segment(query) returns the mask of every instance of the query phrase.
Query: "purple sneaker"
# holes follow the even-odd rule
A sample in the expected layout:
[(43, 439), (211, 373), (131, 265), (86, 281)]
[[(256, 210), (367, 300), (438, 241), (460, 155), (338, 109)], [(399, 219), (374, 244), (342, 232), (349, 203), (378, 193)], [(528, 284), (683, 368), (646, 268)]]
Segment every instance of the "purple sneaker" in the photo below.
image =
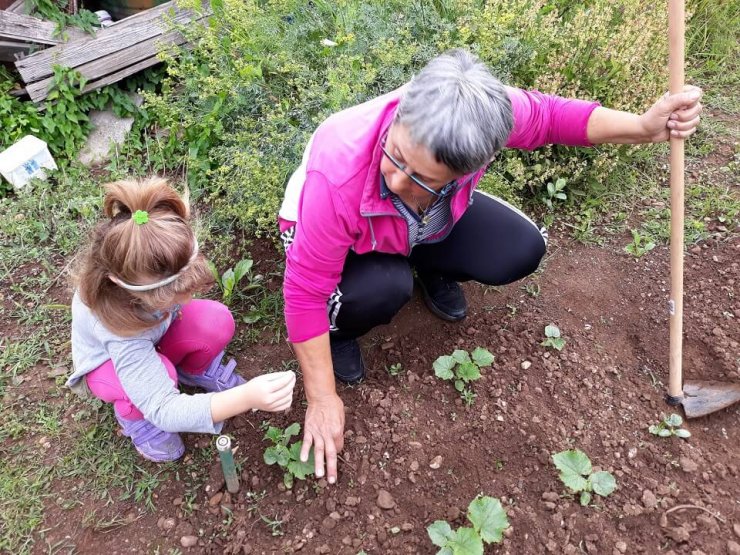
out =
[(180, 435), (176, 433), (165, 432), (144, 419), (136, 420), (127, 420), (116, 414), (116, 419), (121, 426), (123, 435), (131, 438), (137, 451), (146, 459), (155, 462), (167, 462), (177, 460), (184, 454), (185, 448)]
[(236, 361), (232, 359), (225, 365), (221, 364), (225, 352), (221, 351), (213, 360), (205, 371), (201, 374), (191, 374), (178, 369), (178, 379), (180, 384), (197, 387), (203, 389), (208, 392), (217, 392), (224, 391), (245, 383), (247, 382), (240, 376), (234, 372), (236, 365)]

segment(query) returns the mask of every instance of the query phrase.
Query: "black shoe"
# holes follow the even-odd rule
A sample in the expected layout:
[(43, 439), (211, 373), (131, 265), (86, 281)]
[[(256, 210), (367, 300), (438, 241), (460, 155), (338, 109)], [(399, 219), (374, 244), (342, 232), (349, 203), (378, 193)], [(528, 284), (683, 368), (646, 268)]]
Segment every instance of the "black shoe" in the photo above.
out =
[(365, 376), (365, 367), (361, 351), (358, 343), (356, 339), (339, 339), (330, 335), (330, 341), (332, 360), (335, 377), (341, 381), (349, 385), (357, 384), (363, 380)]
[(467, 316), (467, 303), (462, 289), (458, 283), (439, 274), (417, 272), (418, 281), (421, 287), (425, 303), (432, 313), (444, 320), (453, 322), (462, 320)]

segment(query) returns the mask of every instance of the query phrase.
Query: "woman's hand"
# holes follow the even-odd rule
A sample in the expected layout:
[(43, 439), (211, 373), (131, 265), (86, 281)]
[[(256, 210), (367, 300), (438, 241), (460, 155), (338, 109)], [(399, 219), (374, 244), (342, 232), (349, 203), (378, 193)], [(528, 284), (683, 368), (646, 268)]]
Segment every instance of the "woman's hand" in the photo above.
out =
[(645, 113), (640, 116), (640, 121), (646, 135), (651, 142), (661, 142), (672, 138), (687, 138), (695, 132), (700, 120), (699, 115), (703, 109), (700, 100), (702, 93), (700, 87), (686, 85), (681, 93), (671, 95), (667, 93), (656, 102)]
[(324, 476), (324, 467), (326, 463), (326, 472), (329, 484), (335, 484), (337, 477), (337, 455), (343, 448), (345, 416), (343, 402), (338, 395), (334, 394), (320, 397), (309, 401), (305, 417), (303, 443), (300, 458), (304, 462), (308, 460), (310, 448), (314, 446), (315, 472), (316, 476), (320, 478)]

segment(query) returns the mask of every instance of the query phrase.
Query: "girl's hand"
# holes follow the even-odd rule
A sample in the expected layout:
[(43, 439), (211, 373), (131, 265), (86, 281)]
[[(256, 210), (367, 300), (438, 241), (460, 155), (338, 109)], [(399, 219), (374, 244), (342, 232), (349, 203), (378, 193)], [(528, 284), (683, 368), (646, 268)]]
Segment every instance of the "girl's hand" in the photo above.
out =
[(671, 95), (667, 93), (656, 102), (650, 109), (640, 116), (641, 123), (645, 133), (651, 142), (661, 142), (673, 138), (686, 138), (695, 132), (700, 120), (699, 115), (703, 109), (700, 100), (702, 93), (701, 89), (695, 86), (686, 85), (681, 93)]
[(293, 390), (296, 379), (296, 374), (292, 371), (282, 371), (284, 372), (271, 373), (258, 376), (250, 380), (243, 386), (247, 397), (247, 407), (253, 410), (261, 410), (271, 412), (277, 412), (286, 410), (292, 405)]

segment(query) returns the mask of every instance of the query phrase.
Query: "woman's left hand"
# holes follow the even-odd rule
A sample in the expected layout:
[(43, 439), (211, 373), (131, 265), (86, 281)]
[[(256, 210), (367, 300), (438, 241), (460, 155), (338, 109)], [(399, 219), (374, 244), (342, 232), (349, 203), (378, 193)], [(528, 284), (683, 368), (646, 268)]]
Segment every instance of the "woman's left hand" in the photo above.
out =
[(698, 87), (690, 85), (684, 85), (683, 92), (672, 95), (668, 93), (655, 102), (652, 107), (640, 116), (642, 125), (651, 142), (660, 142), (665, 141), (672, 137), (679, 138), (687, 138), (695, 132), (700, 120), (699, 114), (703, 111), (700, 101), (703, 91)]

